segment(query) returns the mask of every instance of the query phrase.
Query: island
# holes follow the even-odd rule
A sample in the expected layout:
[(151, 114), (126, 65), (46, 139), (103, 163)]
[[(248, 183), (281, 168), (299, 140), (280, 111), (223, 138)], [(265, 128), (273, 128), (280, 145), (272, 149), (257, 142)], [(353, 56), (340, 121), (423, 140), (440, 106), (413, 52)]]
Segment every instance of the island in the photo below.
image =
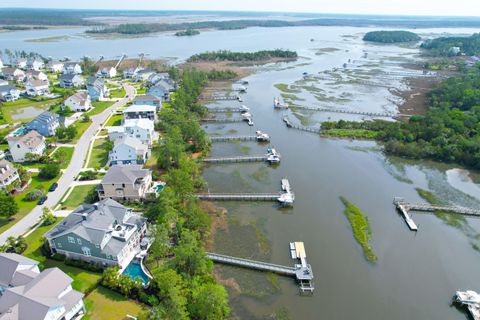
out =
[(398, 43), (418, 41), (421, 39), (418, 35), (412, 32), (406, 31), (373, 31), (371, 32), (367, 32), (363, 38), (364, 41), (380, 43)]
[(192, 36), (199, 35), (200, 33), (200, 31), (193, 29), (188, 29), (184, 31), (179, 31), (175, 33), (175, 36), (181, 37), (184, 36)]

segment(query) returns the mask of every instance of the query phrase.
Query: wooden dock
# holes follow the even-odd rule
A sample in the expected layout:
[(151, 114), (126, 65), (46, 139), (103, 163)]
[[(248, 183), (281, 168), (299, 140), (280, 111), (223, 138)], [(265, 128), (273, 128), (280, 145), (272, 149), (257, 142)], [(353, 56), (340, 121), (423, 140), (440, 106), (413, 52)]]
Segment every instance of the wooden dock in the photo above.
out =
[(298, 125), (292, 123), (288, 118), (289, 117), (285, 117), (282, 119), (288, 128), (296, 129), (297, 130), (309, 132), (319, 134), (323, 131), (319, 128), (315, 128)]
[(391, 118), (395, 116), (396, 115), (391, 113), (369, 112), (352, 110), (342, 109), (334, 109), (322, 107), (313, 107), (299, 106), (295, 106), (296, 109), (325, 112), (334, 113), (350, 114), (355, 115), (359, 115), (375, 117), (380, 117)]
[(240, 156), (236, 157), (226, 157), (210, 158), (206, 158), (202, 160), (203, 162), (208, 163), (233, 163), (254, 162), (266, 162), (268, 157), (266, 156)]
[(246, 121), (244, 118), (204, 118), (199, 120), (202, 122), (217, 123), (238, 123)]
[(233, 201), (237, 200), (248, 201), (272, 201), (277, 202), (280, 197), (281, 197), (282, 193), (258, 194), (224, 193), (218, 193), (214, 194), (209, 193), (205, 194), (200, 194), (194, 195), (199, 199), (203, 200), (218, 201)]
[(247, 112), (249, 111), (243, 108), (238, 108), (232, 107), (230, 108), (208, 108), (208, 112), (211, 113), (242, 113)]
[(201, 95), (200, 100), (207, 101), (230, 101), (241, 100), (239, 96), (237, 95), (233, 95), (235, 96), (202, 96)]
[(265, 142), (269, 142), (269, 139), (265, 139), (265, 138), (260, 139), (259, 136), (253, 135), (246, 135), (244, 136), (211, 136), (210, 139), (213, 142), (221, 142), (240, 141), (250, 141)]

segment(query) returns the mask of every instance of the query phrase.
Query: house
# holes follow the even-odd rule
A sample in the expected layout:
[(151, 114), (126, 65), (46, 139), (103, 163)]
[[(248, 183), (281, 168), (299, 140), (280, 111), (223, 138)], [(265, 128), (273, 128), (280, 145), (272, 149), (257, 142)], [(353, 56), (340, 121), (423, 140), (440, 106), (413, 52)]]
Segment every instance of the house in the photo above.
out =
[(25, 84), (26, 91), (28, 95), (33, 96), (39, 96), (49, 94), (49, 82), (44, 80), (29, 79)]
[(85, 312), (85, 306), (83, 302), (83, 294), (75, 290), (71, 286), (73, 279), (57, 268), (46, 269), (40, 273), (38, 262), (14, 253), (0, 253), (0, 288), (2, 288), (0, 298), (0, 320), (63, 320), (80, 319)]
[(123, 77), (126, 79), (134, 78), (140, 71), (144, 70), (144, 69), (140, 67), (135, 67), (137, 68), (129, 68), (123, 71)]
[(117, 73), (117, 72), (116, 68), (112, 67), (104, 67), (99, 69), (96, 75), (97, 75), (97, 77), (107, 78), (111, 78), (116, 77)]
[(157, 117), (157, 109), (155, 106), (145, 105), (133, 105), (124, 109), (123, 112), (125, 120), (132, 119), (137, 119), (144, 118), (149, 119), (155, 122), (158, 120)]
[(65, 73), (60, 76), (59, 81), (60, 79), (60, 87), (65, 88), (74, 88), (83, 86), (84, 82), (84, 79), (80, 76), (76, 74), (71, 74)]
[(25, 70), (27, 67), (27, 59), (23, 58), (21, 58), (16, 61), (15, 65), (17, 68)]
[(9, 102), (18, 100), (20, 96), (20, 91), (16, 89), (16, 87), (9, 85), (2, 85), (4, 86), (0, 86), (0, 100), (2, 101)]
[(81, 65), (75, 62), (65, 62), (63, 68), (63, 72), (66, 74), (78, 74), (76, 75), (82, 74), (82, 70)]
[(128, 136), (122, 136), (115, 140), (113, 148), (109, 153), (109, 161), (111, 165), (124, 164), (144, 164), (150, 155), (150, 151), (147, 145), (143, 144), (139, 139)]
[(170, 94), (175, 91), (175, 87), (173, 83), (171, 81), (161, 80), (147, 90), (147, 94), (155, 96), (162, 98), (162, 100), (166, 101), (170, 101)]
[(151, 95), (138, 95), (133, 99), (133, 104), (138, 105), (145, 105), (154, 106), (157, 108), (157, 112), (159, 112), (161, 108), (162, 104), (162, 99), (159, 97)]
[(49, 61), (46, 66), (47, 71), (55, 73), (58, 73), (63, 72), (64, 68), (64, 63), (59, 61), (55, 61), (51, 60), (53, 61)]
[(127, 136), (138, 139), (144, 144), (151, 148), (154, 142), (158, 140), (158, 134), (155, 130), (153, 121), (146, 119), (126, 119), (123, 126), (109, 127), (107, 128), (109, 135), (109, 140), (114, 141), (125, 136)]
[(87, 79), (87, 90), (90, 96), (92, 101), (97, 101), (101, 99), (103, 99), (107, 97), (108, 90), (107, 88), (104, 80), (97, 78), (92, 76)]
[(107, 199), (112, 199), (118, 201), (138, 201), (145, 199), (151, 195), (156, 195), (156, 190), (152, 182), (152, 174), (151, 170), (143, 169), (141, 165), (115, 165), (110, 168), (102, 180), (97, 189), (100, 200)]
[(149, 77), (155, 73), (153, 70), (149, 69), (145, 69), (138, 71), (133, 77), (133, 79), (137, 82), (142, 82), (147, 81)]
[(60, 118), (57, 114), (46, 111), (38, 116), (26, 125), (27, 130), (34, 130), (43, 136), (47, 137), (55, 135), (56, 130), (60, 127)]
[(25, 72), (17, 68), (12, 68), (8, 67), (2, 69), (2, 75), (5, 80), (11, 81), (15, 81), (19, 82), (24, 80), (25, 78)]
[(29, 60), (27, 63), (27, 69), (30, 70), (39, 71), (45, 68), (45, 65), (43, 61), (39, 59), (32, 59), (34, 60)]
[(1, 159), (3, 160), (0, 160), (0, 188), (4, 189), (8, 186), (15, 182), (20, 180), (20, 177), (17, 170), (13, 165), (13, 164), (6, 160)]
[(48, 81), (48, 76), (44, 73), (41, 71), (30, 70), (25, 73), (26, 79), (35, 79), (39, 80)]
[(2, 59), (0, 57), (0, 68), (1, 70), (4, 66)]
[(174, 84), (173, 80), (171, 80), (170, 75), (167, 73), (153, 73), (147, 80), (147, 84), (154, 85), (160, 81), (163, 80), (167, 81), (173, 84)]
[(85, 204), (78, 207), (62, 221), (45, 234), (52, 252), (62, 254), (71, 259), (76, 259), (107, 266), (114, 265), (125, 268), (141, 250), (140, 243), (147, 231), (147, 220), (139, 214), (111, 199), (106, 199), (93, 204)]
[(78, 92), (71, 96), (66, 100), (64, 104), (65, 106), (70, 108), (72, 111), (77, 112), (83, 112), (87, 111), (92, 108), (92, 105), (90, 97), (88, 93), (84, 91), (80, 91), (82, 92)]
[(34, 130), (29, 131), (25, 134), (16, 134), (17, 130), (15, 132), (9, 135), (6, 139), (8, 143), (11, 156), (14, 162), (24, 162), (28, 160), (27, 154), (31, 154), (41, 156), (45, 152), (46, 148), (45, 138), (36, 131)]

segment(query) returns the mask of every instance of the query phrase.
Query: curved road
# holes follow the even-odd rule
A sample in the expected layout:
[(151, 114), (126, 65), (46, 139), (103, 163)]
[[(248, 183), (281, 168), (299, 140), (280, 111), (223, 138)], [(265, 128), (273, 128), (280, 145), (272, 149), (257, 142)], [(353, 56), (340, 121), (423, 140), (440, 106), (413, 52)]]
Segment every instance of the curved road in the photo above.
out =
[(31, 228), (38, 223), (43, 213), (43, 207), (47, 207), (51, 208), (59, 202), (74, 180), (82, 168), (88, 152), (90, 143), (96, 132), (97, 132), (108, 117), (116, 109), (125, 105), (133, 99), (135, 95), (135, 88), (127, 84), (122, 84), (126, 91), (126, 97), (117, 102), (100, 114), (91, 117), (92, 123), (78, 141), (75, 148), (70, 164), (64, 171), (58, 182), (58, 188), (53, 192), (48, 193), (48, 198), (44, 205), (38, 205), (28, 214), (21, 220), (0, 235), (0, 244), (4, 243), (8, 237), (12, 236), (17, 237), (26, 233)]

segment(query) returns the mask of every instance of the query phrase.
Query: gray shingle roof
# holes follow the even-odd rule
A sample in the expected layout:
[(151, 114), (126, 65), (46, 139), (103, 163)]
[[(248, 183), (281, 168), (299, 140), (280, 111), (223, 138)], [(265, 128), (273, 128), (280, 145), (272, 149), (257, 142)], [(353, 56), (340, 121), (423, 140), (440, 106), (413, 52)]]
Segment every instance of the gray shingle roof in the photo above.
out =
[(15, 275), (15, 272), (19, 264), (39, 265), (37, 261), (30, 259), (14, 253), (2, 253), (0, 256), (0, 284), (6, 286), (10, 285)]
[(116, 165), (111, 167), (102, 180), (101, 184), (123, 184), (121, 183), (130, 184), (134, 184), (138, 179), (142, 179), (151, 174), (151, 170), (143, 169), (141, 165)]

